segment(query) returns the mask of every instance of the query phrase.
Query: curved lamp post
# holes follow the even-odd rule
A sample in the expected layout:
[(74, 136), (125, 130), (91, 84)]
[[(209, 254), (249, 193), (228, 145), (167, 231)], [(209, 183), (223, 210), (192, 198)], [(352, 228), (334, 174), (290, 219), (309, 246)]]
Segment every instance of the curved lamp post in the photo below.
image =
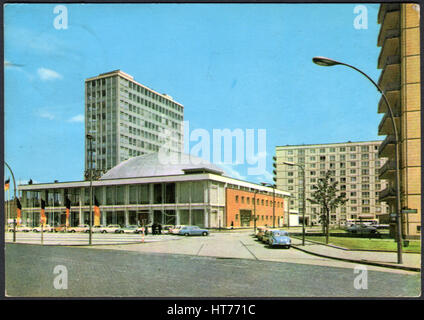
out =
[(327, 66), (342, 65), (348, 67), (357, 71), (366, 77), (377, 89), (381, 93), (384, 100), (388, 108), (394, 132), (395, 140), (395, 152), (396, 174), (396, 205), (397, 211), (396, 215), (397, 223), (397, 252), (398, 264), (402, 264), (402, 233), (401, 212), (400, 189), (400, 152), (399, 137), (397, 128), (394, 120), (394, 116), (393, 111), (384, 92), (373, 79), (372, 79), (365, 73), (359, 69), (351, 65), (328, 58), (316, 56), (312, 60), (314, 63), (320, 66)]

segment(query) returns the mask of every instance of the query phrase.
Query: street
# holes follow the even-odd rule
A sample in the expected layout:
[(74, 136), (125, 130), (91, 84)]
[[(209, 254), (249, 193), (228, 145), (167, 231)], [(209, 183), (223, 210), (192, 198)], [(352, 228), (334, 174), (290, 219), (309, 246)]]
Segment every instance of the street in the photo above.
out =
[[(213, 233), (208, 237), (181, 237), (177, 240), (168, 240), (145, 243), (85, 247), (45, 246), (21, 244), (6, 244), (6, 291), (8, 296), (57, 297), (108, 297), (112, 296), (141, 297), (346, 297), (382, 297), (417, 296), (420, 291), (420, 278), (418, 273), (367, 266), (367, 289), (355, 289), (354, 281), (357, 276), (354, 272), (355, 264), (335, 261), (312, 256), (294, 249), (271, 249), (254, 239), (249, 231), (236, 233)], [(66, 267), (68, 282), (67, 289), (54, 289), (54, 280), (58, 275), (53, 272), (57, 265)]]

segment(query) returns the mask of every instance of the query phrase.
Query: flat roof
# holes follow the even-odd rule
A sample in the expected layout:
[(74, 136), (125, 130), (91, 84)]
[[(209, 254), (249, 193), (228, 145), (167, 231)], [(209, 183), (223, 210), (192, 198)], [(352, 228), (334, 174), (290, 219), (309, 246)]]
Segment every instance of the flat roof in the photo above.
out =
[(165, 93), (160, 93), (138, 82), (133, 79), (135, 78), (127, 73), (126, 73), (119, 69), (108, 72), (99, 74), (98, 76), (91, 77), (85, 79), (85, 82), (99, 79), (115, 75), (118, 75), (123, 77), (152, 92), (184, 108), (184, 106), (180, 103), (176, 101), (169, 95)]
[[(180, 175), (158, 176), (134, 178), (122, 178), (99, 180), (93, 180), (92, 183), (93, 187), (118, 185), (137, 184), (150, 183), (173, 182), (196, 181), (208, 180), (237, 185), (243, 187), (252, 188), (260, 191), (273, 192), (273, 188), (225, 176), (209, 173), (202, 173), (198, 174), (186, 174)], [(48, 189), (75, 188), (82, 187), (90, 187), (90, 181), (69, 181), (71, 182), (44, 183), (34, 184), (18, 185), (17, 189), (21, 191), (26, 191)], [(286, 196), (290, 197), (291, 193), (277, 189), (275, 189), (275, 193), (282, 196)]]
[(321, 146), (339, 145), (344, 144), (357, 144), (376, 143), (381, 143), (385, 140), (373, 140), (369, 141), (353, 141), (341, 142), (331, 143), (313, 144), (304, 144), (294, 145), (276, 146), (276, 148), (281, 148), (300, 147)]

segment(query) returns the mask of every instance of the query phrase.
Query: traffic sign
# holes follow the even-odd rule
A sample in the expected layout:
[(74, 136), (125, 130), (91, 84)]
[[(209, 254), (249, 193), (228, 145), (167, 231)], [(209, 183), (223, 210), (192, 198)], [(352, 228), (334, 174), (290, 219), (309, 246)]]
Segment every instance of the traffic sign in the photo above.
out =
[(405, 213), (417, 213), (417, 209), (404, 209), (400, 212)]

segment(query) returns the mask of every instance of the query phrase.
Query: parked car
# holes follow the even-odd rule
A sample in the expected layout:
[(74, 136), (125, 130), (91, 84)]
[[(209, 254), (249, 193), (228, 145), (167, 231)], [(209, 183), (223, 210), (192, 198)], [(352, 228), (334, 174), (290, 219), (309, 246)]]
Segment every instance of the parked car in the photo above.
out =
[(41, 232), (41, 229), (43, 229), (43, 232), (53, 232), (54, 228), (47, 224), (42, 227), (44, 228), (41, 228), (41, 225), (32, 229), (33, 232)]
[[(16, 229), (16, 231), (19, 232), (28, 232), (32, 231), (32, 228), (29, 227), (25, 225), (20, 225), (18, 226), (17, 224)], [(9, 232), (13, 232), (14, 230), (14, 228), (12, 224), (11, 226), (9, 226), (8, 230)]]
[(265, 231), (269, 229), (270, 228), (264, 227), (258, 227), (258, 231), (259, 230), (257, 234), (257, 239), (260, 241), (262, 241), (262, 239), (265, 233)]
[(388, 224), (378, 224), (376, 225), (373, 226), (378, 230), (379, 229), (390, 229), (390, 225)]
[(375, 227), (363, 224), (357, 224), (347, 228), (347, 231), (351, 233), (358, 234), (374, 234), (378, 233), (378, 231)]
[(89, 226), (85, 224), (81, 224), (83, 225), (79, 225), (75, 227), (72, 227), (68, 228), (68, 232), (74, 233), (77, 232), (88, 232), (89, 230)]
[(289, 236), (288, 232), (287, 232), (283, 230), (271, 230), (269, 236), (268, 243), (271, 247), (276, 246), (283, 246), (287, 248), (290, 248), (291, 244), (291, 239)]
[(165, 234), (171, 234), (171, 232), (170, 232), (174, 226), (172, 225), (163, 225), (162, 228), (162, 232)]
[(198, 235), (207, 236), (209, 235), (209, 231), (205, 229), (201, 229), (200, 227), (196, 226), (184, 226), (179, 229), (179, 235), (189, 236), (192, 235)]
[(260, 231), (261, 231), (266, 227), (260, 226), (259, 225), (256, 229), (255, 234), (254, 232), (254, 237), (256, 237), (257, 238)]
[(116, 230), (115, 233), (137, 233), (137, 231), (139, 227), (136, 225), (127, 225), (129, 226), (122, 227)]
[(109, 225), (105, 226), (100, 226), (100, 232), (103, 233), (116, 233), (117, 230), (121, 228), (120, 225)]
[(261, 237), (263, 243), (268, 243), (269, 239), (270, 239), (271, 233), (274, 230), (270, 229), (266, 229), (264, 232), (263, 237), (262, 235), (262, 239)]
[(180, 229), (183, 227), (188, 226), (186, 225), (177, 225), (175, 226), (169, 230), (170, 233), (175, 234), (179, 234)]
[[(97, 226), (92, 226), (92, 233), (102, 233), (104, 227), (105, 229), (105, 226), (104, 226), (101, 225)], [(89, 233), (89, 230), (88, 231)]]
[(57, 232), (65, 232), (66, 230), (66, 226), (67, 225), (64, 224), (54, 227), (54, 230), (52, 231)]

